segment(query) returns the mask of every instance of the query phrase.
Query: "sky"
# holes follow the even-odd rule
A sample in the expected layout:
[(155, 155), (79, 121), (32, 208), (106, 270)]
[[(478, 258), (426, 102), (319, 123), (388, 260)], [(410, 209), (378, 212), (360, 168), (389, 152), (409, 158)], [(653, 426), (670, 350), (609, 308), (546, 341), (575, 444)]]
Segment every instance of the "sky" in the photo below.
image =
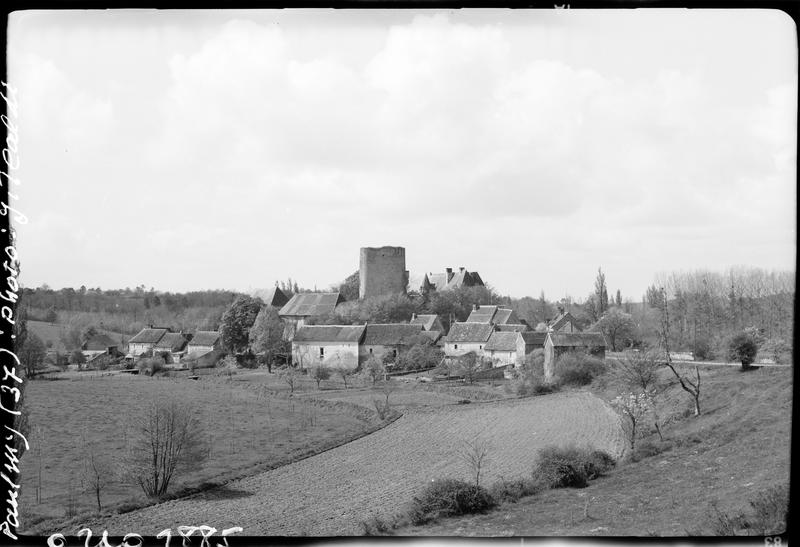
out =
[(601, 266), (611, 291), (638, 301), (658, 272), (701, 269), (722, 270), (739, 264), (794, 271), (796, 238), (797, 38), (792, 19), (774, 10), (312, 10), (247, 11), (20, 11), (9, 16), (8, 81), (17, 89), (20, 167), (17, 205), (29, 222), (16, 224), (23, 286), (126, 288), (143, 285), (165, 291), (268, 288), (290, 276), (306, 288), (327, 288), (358, 269), (360, 246), (404, 246), (411, 277), (450, 267), (475, 271), (502, 295), (586, 298)]

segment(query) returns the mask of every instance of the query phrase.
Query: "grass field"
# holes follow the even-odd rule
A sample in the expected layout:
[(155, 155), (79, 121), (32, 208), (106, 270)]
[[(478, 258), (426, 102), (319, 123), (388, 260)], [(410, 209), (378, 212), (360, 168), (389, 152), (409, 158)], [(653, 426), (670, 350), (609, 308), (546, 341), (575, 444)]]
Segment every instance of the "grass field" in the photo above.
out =
[[(230, 483), (225, 488), (106, 518), (80, 522), (95, 529), (118, 533), (136, 530), (142, 533), (154, 534), (165, 528), (186, 524), (186, 518), (219, 528), (242, 525), (245, 535), (351, 535), (361, 533), (360, 522), (374, 516), (385, 518), (402, 508), (433, 479), (441, 477), (471, 478), (471, 470), (457, 456), (461, 443), (480, 433), (491, 445), (490, 461), (485, 469), (487, 481), (520, 475), (528, 470), (539, 448), (555, 442), (587, 442), (618, 456), (624, 444), (616, 417), (599, 399), (587, 393), (563, 393), (527, 399), (423, 408), (411, 411), (381, 430), (334, 449), (301, 461)], [(76, 527), (63, 529), (74, 534)]]
[[(65, 517), (71, 492), (75, 498), (75, 512), (96, 511), (95, 499), (81, 486), (81, 476), (88, 449), (84, 445), (85, 438), (96, 452), (112, 465), (125, 443), (126, 427), (151, 398), (172, 399), (193, 405), (212, 442), (208, 462), (203, 468), (175, 480), (170, 490), (197, 485), (208, 481), (217, 482), (271, 468), (336, 445), (361, 434), (375, 426), (351, 412), (305, 404), (301, 400), (267, 397), (218, 378), (205, 378), (199, 381), (121, 375), (94, 379), (35, 381), (28, 384), (25, 394), (30, 413), (32, 448), (21, 461), (22, 485), (23, 530), (43, 519)], [(103, 492), (101, 500), (105, 509), (124, 503), (142, 503), (146, 501), (138, 487), (114, 483)], [(41, 502), (36, 504), (36, 493), (41, 466)]]
[[(449, 519), (420, 527), (409, 527), (396, 530), (397, 535), (532, 536), (588, 535), (680, 535), (713, 534), (712, 502), (723, 512), (732, 513), (746, 510), (748, 502), (759, 492), (775, 485), (788, 485), (789, 479), (792, 385), (792, 370), (769, 368), (743, 373), (733, 368), (704, 371), (702, 379), (703, 415), (697, 419), (689, 415), (668, 425), (664, 431), (666, 439), (676, 445), (672, 449), (632, 463), (625, 463), (584, 489), (552, 490), (505, 505), (489, 514)], [(690, 397), (674, 386), (667, 395), (678, 416), (690, 407)]]
[[(68, 329), (67, 325), (40, 321), (29, 320), (27, 323), (28, 330), (40, 338), (47, 347), (65, 354), (68, 350), (61, 339), (62, 335), (66, 333)], [(129, 340), (132, 336), (101, 329), (97, 331), (107, 335), (120, 344), (120, 349), (123, 347), (122, 340)]]

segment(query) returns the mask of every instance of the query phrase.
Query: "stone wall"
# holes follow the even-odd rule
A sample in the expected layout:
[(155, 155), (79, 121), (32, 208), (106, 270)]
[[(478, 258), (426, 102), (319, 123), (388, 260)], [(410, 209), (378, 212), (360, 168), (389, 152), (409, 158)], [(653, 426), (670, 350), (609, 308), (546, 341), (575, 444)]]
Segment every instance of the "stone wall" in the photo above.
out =
[(405, 264), (405, 249), (401, 247), (394, 247), (386, 246), (378, 248), (365, 247), (360, 249), (359, 294), (360, 299), (388, 294), (405, 293), (408, 280), (408, 275)]

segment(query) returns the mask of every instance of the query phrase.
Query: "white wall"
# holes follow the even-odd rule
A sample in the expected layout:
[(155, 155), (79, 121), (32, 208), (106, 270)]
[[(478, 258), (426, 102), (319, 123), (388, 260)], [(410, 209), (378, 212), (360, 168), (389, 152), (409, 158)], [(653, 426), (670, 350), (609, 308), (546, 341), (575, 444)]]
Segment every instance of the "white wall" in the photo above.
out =
[[(357, 343), (315, 342), (292, 342), (292, 354), (293, 364), (298, 367), (307, 368), (320, 365), (333, 368), (347, 368), (354, 369), (358, 367), (359, 347)], [(324, 349), (324, 357), (320, 359), (320, 348)]]

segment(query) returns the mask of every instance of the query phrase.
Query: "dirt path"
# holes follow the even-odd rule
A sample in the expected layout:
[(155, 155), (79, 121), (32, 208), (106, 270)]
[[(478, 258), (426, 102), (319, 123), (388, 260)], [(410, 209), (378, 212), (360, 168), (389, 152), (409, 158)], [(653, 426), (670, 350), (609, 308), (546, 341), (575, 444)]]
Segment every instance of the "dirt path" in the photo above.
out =
[(588, 393), (574, 392), (507, 402), (461, 405), (439, 409), (410, 412), (380, 431), (329, 451), (292, 464), (230, 483), (227, 487), (86, 524), (97, 534), (106, 529), (115, 536), (131, 532), (154, 535), (166, 528), (174, 530), (180, 525), (208, 525), (221, 529), (241, 525), (244, 535), (351, 535), (360, 533), (360, 523), (372, 516), (387, 516), (401, 509), (427, 482), (440, 477), (468, 478), (468, 470), (455, 454), (459, 444), (479, 433), (489, 439), (493, 447), (486, 474), (487, 485), (502, 476), (509, 478), (529, 473), (537, 449), (549, 444), (588, 443), (618, 456), (624, 445), (617, 418), (603, 402)]

